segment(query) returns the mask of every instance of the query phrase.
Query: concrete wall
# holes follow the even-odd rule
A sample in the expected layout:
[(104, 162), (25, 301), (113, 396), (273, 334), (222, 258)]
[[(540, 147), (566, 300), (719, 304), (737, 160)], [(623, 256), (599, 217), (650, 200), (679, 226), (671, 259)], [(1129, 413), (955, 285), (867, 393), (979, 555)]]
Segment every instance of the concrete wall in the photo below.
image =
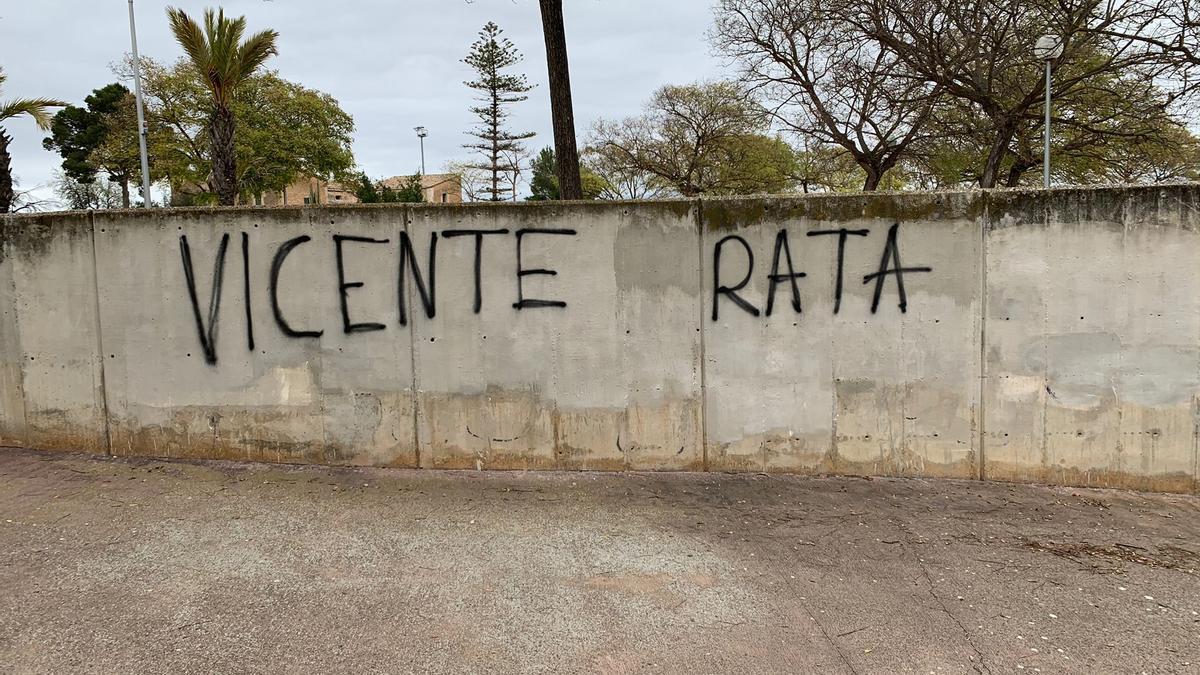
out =
[(536, 468), (759, 471), (990, 478), (1190, 492), (1197, 490), (1197, 405), (1200, 383), (1200, 186), (1123, 189), (861, 195), (626, 203), (352, 207), (106, 212), (5, 217), (0, 257), (0, 444), (137, 456), (192, 457), (440, 468)]

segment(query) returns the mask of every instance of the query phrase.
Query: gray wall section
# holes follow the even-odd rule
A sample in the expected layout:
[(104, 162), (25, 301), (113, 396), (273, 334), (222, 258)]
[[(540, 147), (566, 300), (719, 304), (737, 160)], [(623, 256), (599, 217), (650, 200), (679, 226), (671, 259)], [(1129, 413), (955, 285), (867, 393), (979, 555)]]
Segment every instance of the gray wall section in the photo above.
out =
[(989, 205), (987, 247), (986, 382), (986, 476), (1071, 484), (1135, 487), (1180, 491), (1196, 488), (1197, 397), (1200, 374), (1197, 341), (1200, 336), (1200, 190), (1192, 187), (992, 195)]
[[(97, 213), (95, 219), (100, 305), (112, 454), (122, 455), (209, 457), (271, 461), (416, 466), (410, 333), (396, 326), (395, 244), (403, 227), (403, 210), (364, 209), (360, 210), (289, 209), (285, 210), (206, 212)], [(220, 242), (227, 236), (217, 327), (214, 331), (216, 364), (206, 363), (182, 262), (181, 237), (187, 237), (201, 315), (207, 327)], [(390, 241), (386, 244), (343, 243), (347, 282), (360, 281), (365, 286), (348, 291), (348, 304), (357, 321), (376, 316), (389, 325), (384, 331), (343, 333), (333, 234)], [(274, 256), (282, 243), (305, 236), (312, 239), (296, 245), (280, 267), (277, 298), (280, 312), (293, 331), (321, 333), (319, 337), (286, 337), (276, 324), (269, 286)], [(248, 249), (254, 350), (249, 349), (243, 255), (243, 235)]]
[[(980, 231), (975, 214), (981, 194), (937, 194), (722, 201), (705, 204), (705, 298), (713, 298), (715, 249), (721, 241), (721, 285), (735, 285), (746, 275), (747, 254), (734, 235), (748, 242), (755, 256), (751, 282), (739, 293), (761, 313), (755, 317), (722, 296), (718, 301), (719, 319), (706, 325), (706, 409), (710, 467), (724, 469), (974, 477), (978, 470)], [(778, 270), (773, 269), (780, 232), (785, 233), (796, 271), (808, 275), (800, 280), (801, 313), (794, 311), (790, 282), (777, 283), (772, 315), (766, 316), (771, 274), (788, 274), (783, 246)], [(902, 268), (933, 268), (903, 274), (906, 309), (901, 311), (899, 287), (894, 274), (884, 275), (875, 307), (877, 281), (893, 225)], [(847, 230), (841, 273), (843, 294), (837, 302), (839, 231)]]
[[(856, 195), (617, 203), (194, 210), (10, 216), (0, 220), (0, 444), (129, 455), (421, 467), (762, 471), (989, 478), (1194, 492), (1197, 486), (1197, 423), (1200, 401), (1200, 186), (1119, 189)], [(187, 239), (200, 318), (207, 329), (211, 301), (218, 296), (212, 363), (207, 362), (184, 270), (181, 237)], [(288, 327), (320, 336), (286, 336), (272, 306), (272, 266), (281, 245), (302, 237), (279, 267), (276, 304)], [(399, 285), (403, 239), (409, 240), (422, 283), (435, 279), (433, 316), (427, 312), (409, 259)], [(907, 304), (902, 311), (896, 273), (877, 281), (894, 227)], [(783, 232), (802, 309), (795, 310), (786, 254), (772, 264)], [(513, 307), (522, 291), (525, 299), (562, 301), (566, 307)], [(757, 316), (715, 289), (738, 286), (749, 270), (749, 279), (736, 292)], [(219, 249), (228, 236), (219, 293), (213, 294)], [(478, 261), (481, 307), (476, 307), (476, 230), (484, 230)], [(849, 230), (840, 267), (837, 230)], [(518, 276), (518, 231), (522, 269), (555, 271)], [(353, 331), (345, 331), (340, 282)], [(334, 235), (343, 236), (341, 279)], [(436, 269), (428, 263), (436, 234)]]
[(5, 325), (0, 330), (3, 387), (0, 428), (4, 443), (54, 450), (107, 451), (104, 415), (103, 375), (98, 348), (95, 271), (91, 227), (87, 214), (58, 214), (9, 219), (0, 224), (3, 239), (0, 257), (0, 313)]

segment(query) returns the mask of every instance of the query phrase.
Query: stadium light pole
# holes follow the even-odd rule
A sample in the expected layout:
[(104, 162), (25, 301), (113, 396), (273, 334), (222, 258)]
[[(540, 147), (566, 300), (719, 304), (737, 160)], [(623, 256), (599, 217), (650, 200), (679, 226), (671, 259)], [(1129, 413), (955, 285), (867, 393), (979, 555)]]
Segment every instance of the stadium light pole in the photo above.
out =
[(143, 197), (143, 208), (149, 208), (151, 204), (151, 193), (147, 145), (147, 131), (144, 114), (140, 72), (140, 60), (137, 45), (134, 12), (134, 0), (128, 0), (128, 7), (133, 63), (133, 75), (134, 79), (137, 119), (139, 131), (139, 148), (142, 177)]
[(1045, 66), (1044, 152), (1043, 169), (1044, 188), (1050, 189), (1051, 144), (1051, 88), (1052, 62), (1063, 54), (1062, 40), (1058, 36), (1050, 35), (1043, 35), (1037, 41), (1033, 50), (1036, 57), (1044, 62)]
[(418, 126), (413, 129), (417, 133), (420, 143), (421, 165), (421, 173), (423, 177), (425, 174), (425, 162), (424, 143), (424, 139), (429, 134), (424, 126)]

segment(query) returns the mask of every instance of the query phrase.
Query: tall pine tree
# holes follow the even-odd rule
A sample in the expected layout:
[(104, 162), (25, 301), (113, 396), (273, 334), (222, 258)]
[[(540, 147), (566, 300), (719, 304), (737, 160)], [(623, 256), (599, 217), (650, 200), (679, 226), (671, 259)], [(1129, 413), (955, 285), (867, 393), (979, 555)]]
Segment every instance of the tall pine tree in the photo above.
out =
[(519, 155), (524, 146), (521, 141), (534, 137), (534, 132), (513, 133), (508, 130), (505, 123), (511, 112), (506, 107), (529, 98), (524, 94), (533, 88), (522, 74), (508, 74), (501, 71), (522, 61), (523, 57), (510, 40), (502, 37), (502, 31), (494, 22), (488, 22), (479, 33), (479, 39), (471, 45), (470, 52), (463, 62), (475, 69), (477, 78), (464, 84), (480, 93), (476, 100), (482, 104), (469, 109), (479, 118), (479, 125), (468, 134), (480, 140), (476, 143), (464, 144), (465, 148), (477, 150), (483, 155), (485, 162), (468, 166), (486, 171), (490, 174), (490, 183), (483, 191), (491, 201), (505, 200), (504, 194), (513, 191), (513, 187), (505, 186), (501, 176), (519, 170), (508, 157)]

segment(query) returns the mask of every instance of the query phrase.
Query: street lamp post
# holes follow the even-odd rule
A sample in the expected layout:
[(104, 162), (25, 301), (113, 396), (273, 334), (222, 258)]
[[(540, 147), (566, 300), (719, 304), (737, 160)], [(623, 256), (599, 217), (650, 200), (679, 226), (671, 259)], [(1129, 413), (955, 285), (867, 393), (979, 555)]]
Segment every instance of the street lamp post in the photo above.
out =
[(1051, 86), (1052, 62), (1063, 54), (1063, 44), (1059, 37), (1052, 35), (1044, 35), (1037, 40), (1034, 49), (1034, 53), (1045, 65), (1044, 148), (1043, 171), (1044, 188), (1049, 189), (1050, 183), (1051, 149), (1050, 151), (1051, 135)]
[(413, 129), (418, 135), (420, 141), (421, 163), (421, 172), (423, 177), (425, 174), (425, 159), (423, 143), (424, 143), (424, 138), (429, 134), (424, 126), (418, 126)]
[(135, 90), (136, 109), (139, 132), (139, 144), (140, 160), (142, 176), (144, 208), (149, 208), (151, 204), (151, 194), (147, 144), (147, 130), (144, 115), (140, 73), (140, 60), (137, 46), (135, 21), (134, 16), (134, 0), (128, 0), (128, 6), (133, 62), (133, 71)]

